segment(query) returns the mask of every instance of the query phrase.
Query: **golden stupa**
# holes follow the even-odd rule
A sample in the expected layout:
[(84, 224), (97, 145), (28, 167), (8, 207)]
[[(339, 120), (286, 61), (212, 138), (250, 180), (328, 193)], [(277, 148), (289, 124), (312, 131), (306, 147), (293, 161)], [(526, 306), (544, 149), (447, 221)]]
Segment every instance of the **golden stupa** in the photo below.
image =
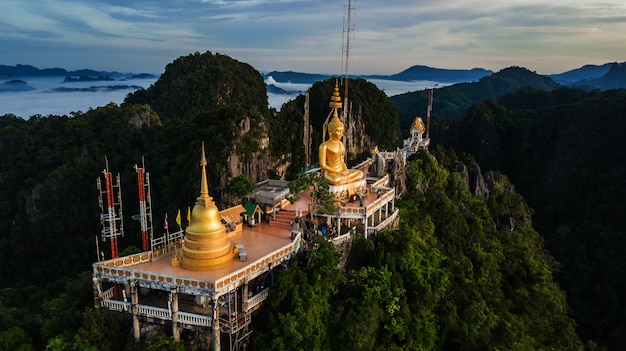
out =
[(199, 271), (217, 270), (226, 266), (231, 263), (235, 255), (233, 244), (229, 241), (217, 207), (208, 192), (208, 184), (206, 174), (206, 167), (207, 163), (204, 151), (204, 144), (202, 144), (202, 154), (201, 163), (202, 171), (200, 196), (197, 201), (192, 211), (190, 225), (186, 228), (184, 241), (182, 247), (181, 267), (188, 270)]

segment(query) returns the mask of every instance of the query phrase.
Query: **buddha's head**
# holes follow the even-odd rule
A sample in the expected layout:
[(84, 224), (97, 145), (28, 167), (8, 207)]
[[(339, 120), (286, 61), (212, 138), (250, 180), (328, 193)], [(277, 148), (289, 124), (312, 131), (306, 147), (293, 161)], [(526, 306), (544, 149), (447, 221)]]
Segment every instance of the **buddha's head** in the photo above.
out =
[(338, 116), (335, 109), (335, 111), (331, 120), (328, 124), (328, 130), (330, 139), (337, 140), (342, 139), (340, 138), (344, 135), (343, 134), (344, 125), (338, 117)]

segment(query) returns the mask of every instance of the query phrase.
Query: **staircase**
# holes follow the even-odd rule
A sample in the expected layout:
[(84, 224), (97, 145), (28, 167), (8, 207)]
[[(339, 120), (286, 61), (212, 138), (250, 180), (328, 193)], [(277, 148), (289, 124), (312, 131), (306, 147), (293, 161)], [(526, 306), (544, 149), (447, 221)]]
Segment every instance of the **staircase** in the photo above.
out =
[(285, 229), (291, 231), (291, 223), (294, 222), (295, 218), (295, 212), (287, 211), (278, 211), (276, 214), (276, 219), (271, 221), (271, 226), (273, 227), (277, 227)]

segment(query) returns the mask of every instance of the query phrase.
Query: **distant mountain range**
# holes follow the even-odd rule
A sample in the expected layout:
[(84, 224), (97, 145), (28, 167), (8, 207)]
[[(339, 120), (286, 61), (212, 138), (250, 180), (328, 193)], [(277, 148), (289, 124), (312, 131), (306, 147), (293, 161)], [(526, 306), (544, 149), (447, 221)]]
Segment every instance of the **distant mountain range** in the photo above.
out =
[[(560, 85), (583, 88), (587, 90), (596, 89), (605, 90), (617, 88), (626, 88), (626, 62), (620, 63), (615, 62), (601, 65), (588, 65), (572, 70), (557, 74), (546, 75)], [(356, 77), (367, 79), (375, 79), (399, 81), (431, 81), (445, 83), (459, 83), (476, 82), (485, 76), (490, 76), (495, 72), (481, 68), (474, 68), (469, 70), (457, 69), (443, 69), (417, 65), (396, 74), (388, 75), (361, 75)], [(312, 74), (289, 71), (273, 71), (263, 74), (266, 81), (270, 76), (275, 82), (310, 84), (333, 77), (329, 74)]]
[[(363, 75), (351, 76), (361, 78), (400, 81), (415, 81), (419, 80), (426, 81), (433, 81), (445, 83), (453, 83), (479, 81), (481, 77), (492, 75), (492, 71), (480, 68), (475, 68), (470, 70), (454, 69), (442, 69), (418, 65), (409, 68), (399, 73), (390, 75)], [(313, 74), (289, 71), (274, 71), (263, 74), (266, 81), (270, 76), (277, 82), (303, 84), (311, 84), (318, 81), (322, 81), (335, 76), (330, 74)]]
[[(626, 62), (619, 63), (614, 62), (601, 65), (586, 65), (579, 68), (561, 73), (546, 75), (558, 84), (590, 90), (594, 89), (605, 90), (617, 88), (626, 88)], [(401, 72), (390, 75), (365, 75), (353, 76), (358, 78), (400, 81), (431, 81), (451, 84), (456, 83), (475, 82), (486, 76), (491, 76), (494, 72), (483, 68), (463, 69), (442, 69), (419, 65), (415, 65)], [(158, 77), (148, 73), (141, 74), (99, 71), (88, 69), (70, 71), (60, 68), (52, 68), (40, 69), (30, 65), (23, 65), (19, 64), (15, 66), (0, 65), (0, 78), (11, 79), (29, 77), (65, 77), (70, 80), (80, 81), (91, 80), (116, 80), (138, 78)], [(270, 77), (276, 82), (302, 84), (311, 84), (336, 76), (329, 74), (307, 73), (289, 71), (273, 71), (262, 74), (267, 82)], [(290, 93), (268, 82), (268, 90), (274, 93)], [(17, 88), (16, 84), (12, 84), (11, 88)]]
[(104, 71), (97, 71), (89, 69), (70, 71), (60, 68), (48, 68), (42, 69), (29, 65), (19, 64), (15, 66), (0, 65), (0, 78), (8, 78), (45, 77), (80, 77), (75, 80), (115, 80), (124, 79), (157, 77), (156, 75), (145, 73), (136, 74), (134, 73), (122, 73), (114, 71), (110, 72)]

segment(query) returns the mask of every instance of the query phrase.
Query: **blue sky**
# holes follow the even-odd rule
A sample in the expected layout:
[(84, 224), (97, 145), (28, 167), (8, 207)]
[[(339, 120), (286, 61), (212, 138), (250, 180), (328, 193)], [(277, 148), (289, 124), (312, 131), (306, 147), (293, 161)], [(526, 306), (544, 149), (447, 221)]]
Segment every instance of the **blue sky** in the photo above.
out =
[[(0, 65), (30, 64), (40, 68), (59, 67), (71, 70), (85, 68), (110, 71), (162, 73), (166, 65), (181, 56), (196, 52), (222, 53), (249, 64), (261, 71), (278, 70), (341, 74), (345, 0), (100, 0), (3, 0), (0, 9)], [(468, 68), (480, 67), (496, 71), (509, 66), (521, 66), (542, 74), (559, 73), (585, 65), (626, 61), (626, 3), (622, 0), (589, 1), (567, 0), (552, 1), (518, 0), (352, 0), (356, 10), (354, 31), (351, 37), (349, 72), (355, 74), (393, 74), (417, 64), (440, 68)]]

